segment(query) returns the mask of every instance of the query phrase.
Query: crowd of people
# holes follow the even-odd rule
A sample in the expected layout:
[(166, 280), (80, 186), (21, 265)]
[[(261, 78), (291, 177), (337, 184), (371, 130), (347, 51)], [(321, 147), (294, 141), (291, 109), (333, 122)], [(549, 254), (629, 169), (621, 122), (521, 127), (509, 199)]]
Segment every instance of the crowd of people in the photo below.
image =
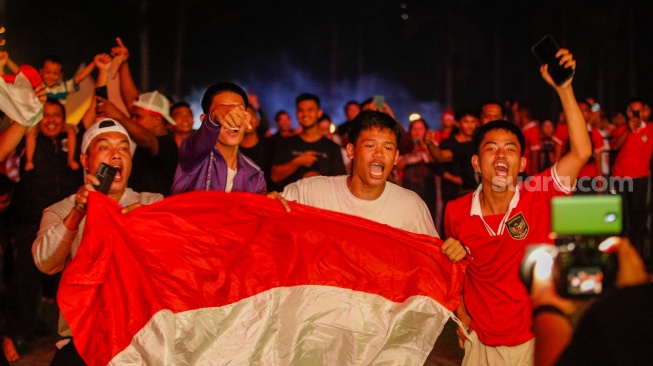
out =
[[(398, 123), (389, 105), (374, 100), (350, 101), (343, 106), (347, 120), (336, 126), (321, 108), (320, 96), (304, 92), (295, 99), (295, 115), (299, 128), (292, 128), (292, 114), (276, 110), (271, 124), (257, 96), (228, 81), (210, 85), (201, 98), (200, 128), (193, 131), (194, 115), (187, 101), (171, 101), (159, 91), (139, 92), (129, 70), (129, 49), (117, 38), (117, 45), (106, 54), (98, 54), (82, 72), (67, 81), (62, 77), (62, 61), (54, 55), (46, 57), (40, 70), (43, 85), (35, 86), (32, 96), (42, 102), (42, 117), (38, 125), (29, 127), (9, 122), (0, 134), (2, 167), (0, 178), (0, 240), (3, 256), (3, 352), (8, 361), (19, 359), (19, 350), (43, 330), (37, 318), (39, 301), (55, 302), (58, 276), (77, 252), (82, 236), (88, 196), (100, 182), (95, 174), (102, 161), (118, 170), (107, 195), (125, 207), (124, 213), (175, 194), (198, 190), (239, 191), (266, 194), (288, 207), (286, 200), (355, 215), (408, 231), (443, 238), (442, 253), (454, 263), (466, 258), (468, 264), (461, 306), (455, 313), (462, 323), (459, 334), (465, 353), (464, 364), (531, 364), (535, 349), (530, 295), (516, 274), (528, 242), (550, 242), (550, 201), (553, 196), (575, 194), (620, 194), (623, 198), (624, 232), (647, 263), (651, 266), (650, 179), (653, 132), (650, 105), (634, 97), (623, 111), (609, 117), (592, 98), (577, 101), (569, 81), (557, 86), (543, 65), (542, 78), (558, 93), (563, 109), (555, 120), (535, 116), (526, 102), (488, 100), (475, 109), (447, 109), (439, 116), (441, 128), (434, 130), (426, 117), (411, 120), (407, 128)], [(119, 78), (120, 99), (96, 95), (79, 123), (67, 126), (65, 100), (95, 68), (97, 88), (105, 88), (113, 75)], [(75, 351), (70, 330), (62, 317), (58, 328), (62, 339), (52, 364), (84, 364)], [(6, 52), (0, 52), (0, 73), (19, 73), (18, 67)], [(567, 50), (559, 51), (562, 66), (575, 68), (575, 60)], [(544, 182), (529, 190), (531, 181)]]

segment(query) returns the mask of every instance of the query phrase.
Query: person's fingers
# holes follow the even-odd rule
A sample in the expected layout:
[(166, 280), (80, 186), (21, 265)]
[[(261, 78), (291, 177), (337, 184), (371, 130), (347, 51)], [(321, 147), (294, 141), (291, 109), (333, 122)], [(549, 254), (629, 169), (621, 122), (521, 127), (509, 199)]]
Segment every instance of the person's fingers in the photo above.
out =
[(123, 48), (125, 47), (120, 37), (116, 37), (116, 41), (119, 47)]
[(635, 248), (632, 245), (628, 238), (621, 238), (620, 242), (617, 247), (617, 257), (619, 269), (617, 275), (617, 286), (622, 287), (627, 286), (631, 286), (648, 282), (649, 278), (646, 268), (642, 259)]
[(238, 118), (233, 114), (233, 113), (229, 112), (225, 114), (219, 119), (219, 121), (223, 127), (229, 130), (235, 131), (240, 129), (241, 125)]
[(250, 113), (245, 110), (243, 112), (243, 122), (246, 127), (251, 130), (253, 128), (251, 124), (251, 120), (252, 116), (251, 117)]
[(91, 186), (95, 185), (99, 185), (100, 183), (99, 179), (94, 175), (89, 173), (85, 175), (85, 186), (89, 184), (92, 191), (96, 190)]
[(278, 192), (275, 191), (267, 193), (267, 197), (269, 198), (278, 200), (282, 204), (286, 211), (286, 212), (290, 212), (291, 210), (289, 204), (286, 199), (281, 196)]
[(123, 208), (121, 211), (121, 213), (125, 214), (137, 208), (142, 206), (143, 205), (139, 202), (137, 202)]

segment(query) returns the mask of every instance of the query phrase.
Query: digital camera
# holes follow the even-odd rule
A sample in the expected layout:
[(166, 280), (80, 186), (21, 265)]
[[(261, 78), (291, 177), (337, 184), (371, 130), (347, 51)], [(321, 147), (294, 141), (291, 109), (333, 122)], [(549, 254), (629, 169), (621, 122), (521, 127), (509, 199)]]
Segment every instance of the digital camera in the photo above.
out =
[(529, 290), (533, 280), (535, 264), (546, 259), (553, 264), (551, 272), (558, 294), (567, 298), (585, 298), (598, 295), (614, 285), (617, 271), (617, 261), (614, 252), (616, 241), (614, 236), (621, 232), (621, 197), (617, 195), (603, 195), (601, 196), (585, 196), (557, 197), (552, 200), (552, 228), (556, 245), (542, 244), (529, 245), (521, 265), (520, 273), (522, 280)]

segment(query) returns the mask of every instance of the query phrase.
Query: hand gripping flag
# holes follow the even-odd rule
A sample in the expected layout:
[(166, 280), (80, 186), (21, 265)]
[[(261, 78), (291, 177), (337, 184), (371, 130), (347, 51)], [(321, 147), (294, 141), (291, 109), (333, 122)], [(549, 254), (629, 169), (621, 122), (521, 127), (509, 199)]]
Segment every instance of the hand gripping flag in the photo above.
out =
[(121, 207), (103, 195), (91, 193), (83, 239), (76, 256), (63, 273), (58, 298), (63, 317), (69, 322), (78, 351), (89, 365), (120, 364), (175, 365), (422, 365), (452, 312), (459, 305), (464, 266), (450, 263), (440, 252), (441, 240), (429, 236), (410, 233), (360, 218), (291, 203), (292, 211), (287, 214), (279, 202), (261, 195), (204, 191), (185, 193), (121, 215)]

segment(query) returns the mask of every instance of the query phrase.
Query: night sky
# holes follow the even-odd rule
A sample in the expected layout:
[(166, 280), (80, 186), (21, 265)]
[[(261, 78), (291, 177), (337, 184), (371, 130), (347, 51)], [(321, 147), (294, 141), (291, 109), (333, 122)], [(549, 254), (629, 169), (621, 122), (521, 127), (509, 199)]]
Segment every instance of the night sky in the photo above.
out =
[(440, 111), (447, 106), (476, 108), (481, 101), (489, 99), (513, 99), (531, 104), (538, 119), (552, 118), (560, 108), (551, 90), (541, 79), (536, 61), (530, 52), (532, 44), (549, 32), (561, 45), (571, 49), (579, 62), (574, 84), (578, 99), (595, 96), (609, 115), (623, 109), (629, 98), (637, 96), (653, 102), (653, 25), (650, 21), (653, 5), (651, 1), (573, 1), (551, 0), (488, 2), (462, 0), (454, 1), (401, 1), (379, 0), (325, 1), (236, 1), (164, 0), (160, 1), (0, 0), (1, 20), (7, 29), (7, 47), (11, 57), (19, 63), (29, 63), (39, 67), (45, 54), (56, 53), (65, 60), (65, 75), (70, 77), (80, 62), (89, 62), (96, 53), (109, 51), (119, 35), (131, 52), (129, 63), (137, 84), (151, 90), (157, 89), (175, 99), (198, 103), (203, 88), (217, 81), (231, 80), (256, 93), (270, 116), (280, 109), (294, 111), (294, 97), (301, 92), (314, 92), (323, 99), (323, 108), (338, 125), (343, 119), (342, 107), (348, 99), (362, 100), (375, 94), (383, 94), (401, 122), (406, 123), (409, 112), (421, 112), (433, 128), (437, 125)]

